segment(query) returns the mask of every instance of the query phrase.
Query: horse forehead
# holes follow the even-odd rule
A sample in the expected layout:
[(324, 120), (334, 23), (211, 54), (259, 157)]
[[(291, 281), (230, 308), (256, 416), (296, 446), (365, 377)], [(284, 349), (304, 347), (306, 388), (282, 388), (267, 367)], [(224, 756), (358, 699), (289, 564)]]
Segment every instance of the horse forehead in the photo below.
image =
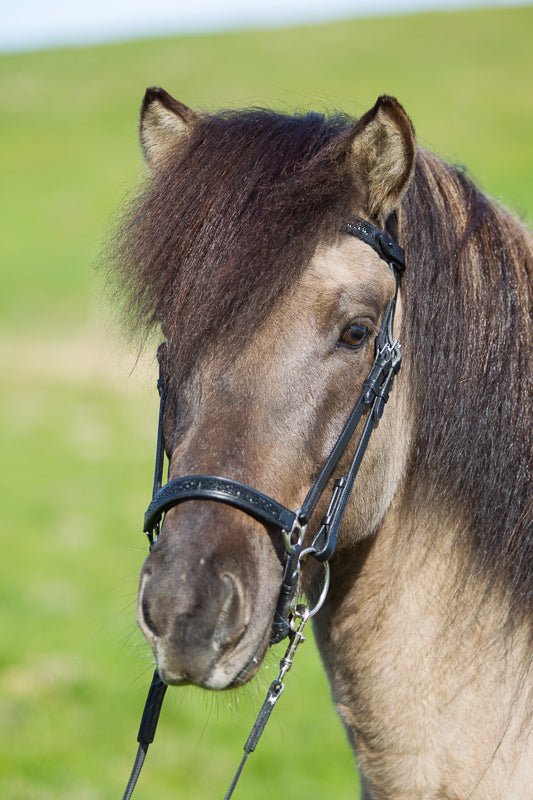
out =
[(238, 391), (240, 396), (252, 395), (259, 386), (262, 393), (267, 382), (269, 387), (268, 394), (275, 395), (285, 383), (286, 374), (298, 374), (299, 369), (311, 362), (314, 371), (323, 345), (321, 339), (343, 314), (358, 313), (371, 306), (381, 311), (394, 291), (395, 282), (391, 271), (380, 257), (368, 246), (354, 237), (346, 235), (333, 244), (319, 246), (304, 273), (278, 301), (261, 326), (247, 332), (245, 345), (235, 354), (225, 350), (224, 341), (208, 352), (198, 365), (203, 379), (209, 379), (213, 392)]
[(309, 266), (302, 276), (301, 287), (302, 292), (327, 292), (334, 295), (345, 288), (355, 293), (363, 283), (366, 287), (373, 287), (381, 302), (384, 306), (388, 296), (394, 291), (395, 284), (392, 272), (372, 248), (354, 236), (345, 235), (332, 245), (319, 245)]

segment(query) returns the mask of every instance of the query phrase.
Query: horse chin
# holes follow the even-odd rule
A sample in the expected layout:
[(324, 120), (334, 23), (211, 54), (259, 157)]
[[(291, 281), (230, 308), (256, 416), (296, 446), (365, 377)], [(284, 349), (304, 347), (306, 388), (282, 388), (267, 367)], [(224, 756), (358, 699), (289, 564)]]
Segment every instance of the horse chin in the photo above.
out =
[(226, 688), (237, 688), (244, 685), (254, 678), (263, 662), (268, 646), (268, 640), (262, 649), (263, 650), (257, 652), (256, 655), (252, 656), (236, 676), (231, 684)]
[(167, 659), (163, 648), (153, 645), (153, 649), (158, 671), (161, 678), (167, 685), (175, 686), (194, 685), (198, 687), (212, 691), (219, 691), (238, 688), (244, 685), (254, 678), (260, 668), (269, 645), (269, 629), (260, 645), (252, 647), (250, 655), (250, 648), (238, 647), (235, 652), (225, 654), (220, 658), (214, 658), (207, 671), (202, 674), (193, 675), (174, 669), (171, 660)]

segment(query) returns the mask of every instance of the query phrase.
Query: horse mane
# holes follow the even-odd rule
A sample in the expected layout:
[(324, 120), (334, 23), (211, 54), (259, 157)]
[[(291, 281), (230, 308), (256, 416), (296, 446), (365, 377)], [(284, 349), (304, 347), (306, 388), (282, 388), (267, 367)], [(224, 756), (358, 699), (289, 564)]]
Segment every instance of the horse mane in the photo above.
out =
[[(411, 470), (414, 502), (427, 502), (428, 494), (467, 512), (470, 525), (463, 533), (473, 555), (464, 569), (502, 588), (509, 597), (512, 621), (533, 612), (533, 532), (526, 513), (531, 481), (527, 469), (530, 447), (526, 353), (530, 310), (528, 299), (532, 265), (531, 246), (525, 227), (482, 194), (462, 171), (419, 149), (414, 178), (400, 210), (400, 233), (408, 261), (403, 281), (404, 315), (402, 342), (413, 394), (411, 409), (416, 418)], [(314, 113), (291, 116), (255, 109), (207, 116), (193, 129), (190, 139), (150, 179), (126, 211), (111, 247), (111, 257), (128, 298), (127, 313), (134, 328), (160, 325), (172, 345), (173, 357), (182, 377), (192, 371), (198, 352), (220, 342), (230, 350), (247, 339), (246, 331), (255, 329), (307, 266), (319, 242), (333, 241), (352, 210), (354, 185), (346, 165), (347, 137), (355, 120), (339, 115), (328, 118)]]
[(419, 150), (414, 178), (401, 208), (407, 264), (404, 291), (405, 322), (402, 334), (406, 368), (411, 374), (415, 438), (411, 470), (417, 477), (411, 484), (415, 501), (426, 504), (429, 495), (441, 509), (451, 504), (471, 523), (460, 533), (472, 554), (462, 573), (464, 579), (483, 577), (488, 590), (501, 589), (509, 601), (510, 623), (533, 617), (533, 529), (530, 513), (531, 483), (531, 365), (528, 361), (531, 350), (531, 298), (533, 251), (530, 233), (517, 219), (482, 194), (462, 169), (448, 165), (432, 154)]

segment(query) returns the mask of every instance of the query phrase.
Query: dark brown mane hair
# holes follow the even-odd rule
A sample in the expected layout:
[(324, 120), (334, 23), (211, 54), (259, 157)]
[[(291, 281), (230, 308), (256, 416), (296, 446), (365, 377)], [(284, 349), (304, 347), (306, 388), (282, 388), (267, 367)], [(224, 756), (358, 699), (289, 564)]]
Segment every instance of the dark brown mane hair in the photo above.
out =
[(415, 441), (412, 470), (417, 477), (412, 483), (415, 496), (427, 503), (428, 490), (441, 509), (451, 504), (471, 521), (463, 535), (473, 554), (463, 577), (485, 577), (487, 589), (501, 589), (511, 602), (510, 622), (533, 618), (533, 528), (531, 518), (531, 294), (533, 266), (532, 244), (529, 232), (517, 219), (482, 194), (462, 169), (446, 164), (432, 154), (419, 150), (414, 179), (401, 207), (407, 264), (403, 293), (405, 309), (404, 345), (405, 365), (412, 375)]
[(244, 332), (260, 325), (276, 301), (308, 264), (319, 242), (338, 236), (340, 221), (347, 218), (351, 181), (344, 165), (346, 154), (345, 136), (351, 122), (343, 116), (328, 118), (316, 113), (288, 116), (261, 109), (237, 112), (225, 112), (204, 118), (195, 126), (184, 149), (172, 155), (162, 169), (157, 170), (131, 206), (112, 249), (129, 300), (127, 312), (136, 327), (160, 323), (173, 346), (173, 353), (181, 375), (187, 375), (201, 348), (222, 337), (226, 348), (239, 345)]
[[(491, 587), (500, 586), (510, 599), (511, 619), (520, 620), (533, 611), (533, 532), (528, 521), (530, 432), (527, 351), (530, 316), (531, 245), (521, 224), (482, 195), (463, 172), (419, 150), (414, 178), (400, 212), (400, 232), (408, 263), (403, 281), (405, 370), (410, 372), (416, 435), (412, 464), (415, 503), (430, 490), (435, 498), (467, 512), (472, 524), (464, 533), (473, 555), (468, 567), (472, 577), (484, 575)], [(190, 372), (199, 351), (222, 337), (229, 348), (235, 346), (258, 324), (309, 263), (318, 243), (335, 239), (353, 204), (353, 183), (346, 165), (347, 140), (354, 121), (341, 115), (328, 118), (314, 113), (290, 116), (258, 109), (207, 116), (194, 128), (188, 143), (155, 173), (127, 211), (112, 248), (113, 260), (129, 300), (128, 312), (134, 327), (160, 324), (173, 346), (173, 354), (182, 376)]]

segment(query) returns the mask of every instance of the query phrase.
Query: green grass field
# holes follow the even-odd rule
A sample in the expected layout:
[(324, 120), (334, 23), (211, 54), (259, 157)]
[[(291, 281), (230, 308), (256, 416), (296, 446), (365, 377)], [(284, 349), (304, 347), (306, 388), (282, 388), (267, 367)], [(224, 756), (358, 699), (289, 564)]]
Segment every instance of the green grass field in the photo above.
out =
[[(133, 620), (137, 575), (147, 549), (139, 528), (150, 489), (156, 410), (152, 355), (143, 356), (132, 373), (137, 354), (119, 335), (102, 277), (94, 269), (108, 223), (122, 196), (133, 186), (142, 169), (136, 134), (138, 108), (145, 86), (159, 83), (192, 107), (212, 108), (266, 105), (286, 109), (343, 109), (359, 115), (383, 92), (398, 96), (411, 115), (422, 143), (467, 166), (485, 190), (528, 218), (533, 215), (533, 160), (531, 156), (533, 6), (514, 9), (370, 19), (305, 28), (167, 39), (81, 49), (0, 56), (1, 278), (0, 304), (2, 557), (0, 561), (0, 797), (9, 800), (109, 800), (120, 797), (130, 767), (139, 717), (151, 671), (151, 659)], [(312, 642), (301, 651), (265, 737), (248, 766), (236, 798), (356, 798), (353, 759), (334, 711)], [(203, 799), (222, 797), (275, 664), (274, 655), (256, 683), (240, 693), (210, 695), (191, 689), (170, 691), (137, 797)]]

